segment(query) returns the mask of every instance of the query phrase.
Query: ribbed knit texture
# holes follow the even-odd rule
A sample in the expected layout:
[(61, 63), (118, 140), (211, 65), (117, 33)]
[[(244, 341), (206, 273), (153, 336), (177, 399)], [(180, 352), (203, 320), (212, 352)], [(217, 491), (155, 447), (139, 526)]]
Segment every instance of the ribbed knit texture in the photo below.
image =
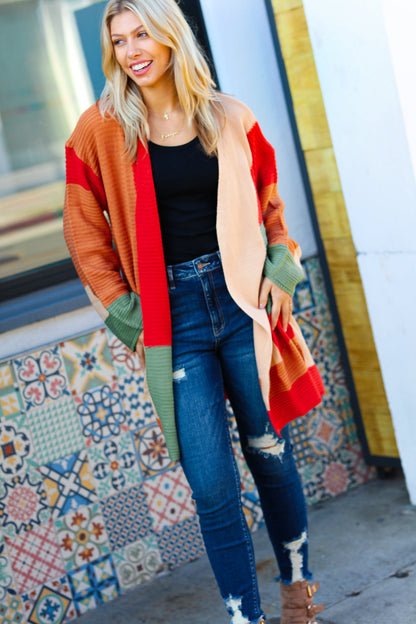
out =
[(287, 246), (280, 244), (269, 245), (263, 271), (268, 278), (289, 294), (293, 296), (297, 284), (304, 279), (304, 273), (302, 267), (297, 264)]
[[(124, 139), (120, 125), (113, 119), (103, 119), (95, 104), (82, 115), (66, 146), (67, 170), (67, 185), (64, 214), (64, 234), (75, 266), (93, 304), (112, 331), (133, 351), (143, 325), (146, 360), (146, 374), (150, 393), (164, 433), (170, 457), (175, 460), (180, 456), (175, 423), (172, 382), (171, 329), (169, 300), (161, 235), (149, 154), (143, 145), (139, 144), (137, 160), (132, 164), (124, 155)], [(266, 311), (258, 309), (258, 291), (263, 272), (288, 293), (292, 293), (296, 283), (302, 279), (299, 246), (288, 237), (283, 213), (284, 205), (277, 192), (277, 176), (273, 149), (265, 139), (251, 111), (233, 98), (221, 96), (227, 117), (218, 148), (219, 179), (218, 194), (217, 234), (227, 285), (235, 301), (252, 318), (257, 362), (263, 395), (274, 427), (278, 431), (291, 419), (306, 413), (320, 401), (323, 385), (299, 328), (292, 317), (287, 333), (280, 326), (272, 333)]]
[(123, 342), (127, 345), (130, 350), (134, 351), (136, 346), (137, 341), (143, 329), (143, 323), (140, 296), (133, 292), (120, 296), (107, 307), (109, 314), (105, 320), (106, 324), (115, 335), (123, 337)]

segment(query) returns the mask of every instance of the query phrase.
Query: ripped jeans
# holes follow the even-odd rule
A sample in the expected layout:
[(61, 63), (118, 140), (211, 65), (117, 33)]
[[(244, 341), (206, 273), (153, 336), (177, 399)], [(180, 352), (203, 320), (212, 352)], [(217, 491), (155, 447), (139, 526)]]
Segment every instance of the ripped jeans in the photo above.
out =
[(173, 360), (174, 398), (182, 466), (193, 493), (208, 557), (233, 624), (258, 623), (262, 617), (252, 541), (241, 503), (240, 479), (229, 435), (224, 392), (228, 396), (237, 422), (243, 453), (257, 486), (267, 528), (276, 557), (282, 582), (287, 584), (311, 577), (308, 568), (306, 503), (286, 427), (280, 440), (272, 428), (260, 389), (254, 351), (252, 320), (235, 304), (226, 287), (219, 254), (215, 252), (192, 261), (167, 267), (173, 334)]

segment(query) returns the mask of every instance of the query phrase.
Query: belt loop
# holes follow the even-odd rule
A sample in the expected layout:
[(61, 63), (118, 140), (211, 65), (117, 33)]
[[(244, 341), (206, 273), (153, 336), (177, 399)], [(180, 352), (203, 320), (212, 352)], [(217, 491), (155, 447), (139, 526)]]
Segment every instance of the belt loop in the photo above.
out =
[(168, 265), (167, 268), (168, 285), (170, 290), (174, 290), (175, 288), (175, 284), (173, 272), (173, 269), (171, 265)]

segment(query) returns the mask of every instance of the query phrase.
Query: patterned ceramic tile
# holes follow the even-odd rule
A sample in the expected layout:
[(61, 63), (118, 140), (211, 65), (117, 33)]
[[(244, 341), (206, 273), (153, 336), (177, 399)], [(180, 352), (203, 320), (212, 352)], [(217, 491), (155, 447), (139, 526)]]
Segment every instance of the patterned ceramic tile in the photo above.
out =
[(18, 386), (11, 363), (0, 365), (0, 417), (6, 418), (6, 417), (18, 414), (23, 410), (23, 406)]
[(153, 579), (162, 567), (162, 561), (157, 541), (154, 535), (149, 536), (127, 546), (113, 553), (113, 559), (122, 591), (125, 591), (137, 585), (148, 582)]
[(120, 594), (120, 589), (111, 555), (106, 556), (92, 563), (87, 564), (72, 572), (68, 575), (76, 608), (79, 615), (91, 610), (104, 603), (116, 598)]
[(330, 495), (335, 496), (346, 491), (349, 483), (349, 471), (340, 461), (331, 461), (326, 467), (323, 473), (323, 485), (326, 492)]
[(350, 402), (348, 397), (337, 401), (343, 417), (344, 423), (345, 434), (348, 445), (354, 445), (359, 444), (357, 430), (354, 418), (354, 413)]
[[(0, 605), (6, 603), (6, 598), (16, 596), (16, 591), (12, 569), (9, 557), (7, 553), (5, 544), (4, 539), (0, 539)], [(0, 622), (2, 621), (0, 618)]]
[(96, 503), (87, 507), (80, 507), (76, 510), (69, 511), (66, 515), (54, 521), (57, 538), (61, 551), (61, 555), (67, 571), (74, 569), (101, 557), (109, 553), (110, 551), (107, 534), (105, 528), (104, 522), (99, 505)]
[(14, 360), (14, 366), (21, 393), (25, 402), (25, 409), (29, 410), (59, 399), (70, 394), (68, 382), (62, 359), (58, 344), (54, 347), (30, 354)]
[[(331, 319), (326, 319), (324, 315), (317, 319), (319, 313), (315, 310), (312, 312), (306, 311), (303, 316), (306, 322), (312, 325), (321, 327), (321, 331), (314, 343), (311, 351), (314, 358), (317, 363), (320, 370), (325, 378), (325, 371), (333, 369), (339, 361), (340, 355), (336, 334)], [(330, 383), (333, 383), (332, 378)]]
[(131, 375), (131, 373), (143, 375), (138, 355), (129, 350), (109, 329), (106, 329), (108, 343), (114, 367), (116, 368), (117, 374), (120, 378), (126, 375)]
[(28, 624), (61, 624), (75, 618), (77, 614), (72, 598), (69, 582), (67, 576), (61, 576), (55, 579), (47, 581), (44, 585), (41, 585), (22, 595), (25, 610)]
[(344, 369), (341, 362), (340, 354), (338, 353), (337, 361), (333, 362), (326, 356), (320, 359), (320, 371), (325, 386), (326, 392), (324, 397), (324, 401), (328, 401), (335, 402), (349, 395), (347, 385)]
[(333, 456), (345, 442), (345, 437), (343, 421), (336, 404), (331, 407), (318, 406), (308, 418), (307, 427), (307, 431), (308, 443), (316, 454)]
[(97, 497), (89, 467), (86, 451), (84, 450), (73, 455), (40, 467), (40, 471), (43, 478), (53, 518), (56, 518), (66, 514), (71, 510), (76, 510), (79, 506), (87, 505), (95, 501)]
[(296, 320), (301, 330), (306, 342), (309, 349), (310, 349), (311, 353), (315, 348), (321, 335), (321, 331), (319, 327), (312, 322), (308, 318), (310, 315), (305, 312), (304, 315), (295, 315)]
[(31, 530), (36, 526), (40, 526), (48, 522), (50, 515), (47, 496), (43, 482), (40, 476), (37, 472), (33, 472), (17, 476), (10, 481), (6, 481), (0, 482), (0, 526), (3, 534), (8, 537), (11, 538)]
[(4, 603), (3, 600), (0, 604), (0, 620), (1, 624), (23, 624), (26, 620), (24, 609), (20, 596), (14, 595), (16, 596), (6, 596)]
[(169, 456), (165, 440), (158, 424), (156, 423), (134, 432), (133, 436), (137, 452), (137, 455), (143, 479), (147, 479), (174, 467), (178, 464), (172, 461)]
[(53, 403), (47, 404), (40, 408), (34, 409), (29, 412), (27, 418), (36, 450), (36, 454), (39, 464), (46, 464), (62, 457), (66, 457), (80, 450), (84, 445), (84, 441), (81, 430), (79, 419), (73, 399), (70, 396)]
[(5, 418), (6, 417), (18, 414), (22, 411), (23, 407), (22, 405), (20, 393), (15, 390), (10, 391), (5, 393), (0, 396), (0, 416)]
[(131, 374), (120, 378), (118, 385), (118, 389), (121, 395), (123, 406), (127, 419), (127, 423), (130, 430), (135, 430), (155, 423), (156, 419), (151, 400), (142, 374)]
[(3, 392), (14, 387), (14, 381), (15, 381), (12, 368), (9, 362), (0, 364), (0, 392)]
[(337, 495), (344, 492), (350, 488), (374, 478), (376, 474), (374, 468), (366, 466), (362, 454), (361, 447), (343, 447), (334, 458), (322, 454), (316, 461), (311, 462), (305, 466), (300, 468), (300, 471), (304, 489), (308, 504), (315, 504), (320, 501)]
[(65, 574), (59, 551), (59, 547), (54, 534), (52, 521), (41, 527), (36, 527), (22, 536), (11, 539), (6, 538), (6, 547), (9, 554), (11, 563), (18, 592), (22, 593), (38, 585), (45, 583), (49, 579)]
[(319, 258), (315, 257), (316, 258), (311, 258), (304, 262), (303, 265), (307, 273), (309, 282), (311, 286), (316, 307), (323, 306), (327, 308), (328, 306), (328, 299), (322, 271), (321, 268)]
[(160, 532), (164, 527), (173, 525), (195, 515), (195, 509), (190, 488), (183, 473), (182, 469), (179, 467), (152, 478), (143, 483), (143, 487), (147, 497), (147, 502), (150, 514), (153, 519), (153, 528), (155, 532)]
[(181, 522), (176, 523), (171, 526), (165, 526), (162, 531), (158, 534), (158, 542), (162, 557), (163, 562), (167, 564), (170, 569), (177, 567), (184, 563), (195, 560), (200, 557), (205, 553), (205, 549), (197, 517), (193, 516)]
[(118, 549), (147, 536), (152, 532), (152, 521), (150, 517), (143, 486), (135, 486), (119, 493), (115, 496), (109, 497), (100, 502), (103, 515), (112, 550)]
[(103, 386), (84, 393), (81, 397), (75, 397), (77, 407), (77, 411), (80, 418), (82, 431), (87, 446), (99, 443), (128, 431), (120, 393), (117, 389), (117, 384)]
[(298, 468), (302, 482), (306, 500), (309, 505), (315, 504), (327, 496), (323, 487), (322, 477), (325, 466), (324, 460), (322, 458), (317, 460), (313, 460)]
[(29, 429), (26, 423), (26, 418), (24, 414), (20, 414), (15, 416), (0, 420), (0, 478), (10, 480), (15, 476), (31, 470), (37, 466), (34, 456), (34, 451)]
[(107, 341), (107, 335), (105, 329), (101, 329), (92, 333), (65, 342), (60, 345), (71, 389), (74, 394), (82, 394), (88, 390), (107, 383), (110, 384), (116, 380), (116, 372), (114, 368)]
[(293, 300), (293, 308), (295, 313), (315, 306), (315, 299), (310, 280), (308, 268), (304, 265), (305, 276), (305, 280), (297, 285), (294, 295)]
[(100, 498), (114, 494), (141, 482), (141, 478), (130, 433), (124, 433), (116, 438), (90, 448), (88, 452), (90, 466), (97, 493)]
[(371, 479), (376, 478), (377, 474), (375, 467), (367, 465), (364, 459), (362, 450), (360, 445), (358, 442), (353, 445), (348, 446), (340, 450), (339, 457), (342, 462), (347, 468), (349, 470), (350, 478), (350, 486), (356, 486), (367, 482)]
[(302, 466), (311, 461), (313, 461), (314, 454), (307, 437), (307, 417), (296, 419), (290, 423), (289, 427), (290, 429), (290, 437), (293, 447), (293, 453), (298, 467)]

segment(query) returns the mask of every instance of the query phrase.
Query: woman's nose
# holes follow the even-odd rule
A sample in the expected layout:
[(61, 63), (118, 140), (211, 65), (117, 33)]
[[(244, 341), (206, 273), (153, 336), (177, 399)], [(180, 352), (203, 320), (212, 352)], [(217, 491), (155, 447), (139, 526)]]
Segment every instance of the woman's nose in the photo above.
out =
[(132, 41), (134, 42), (128, 43), (128, 50), (127, 48), (129, 58), (134, 58), (142, 53), (139, 47), (136, 42)]

